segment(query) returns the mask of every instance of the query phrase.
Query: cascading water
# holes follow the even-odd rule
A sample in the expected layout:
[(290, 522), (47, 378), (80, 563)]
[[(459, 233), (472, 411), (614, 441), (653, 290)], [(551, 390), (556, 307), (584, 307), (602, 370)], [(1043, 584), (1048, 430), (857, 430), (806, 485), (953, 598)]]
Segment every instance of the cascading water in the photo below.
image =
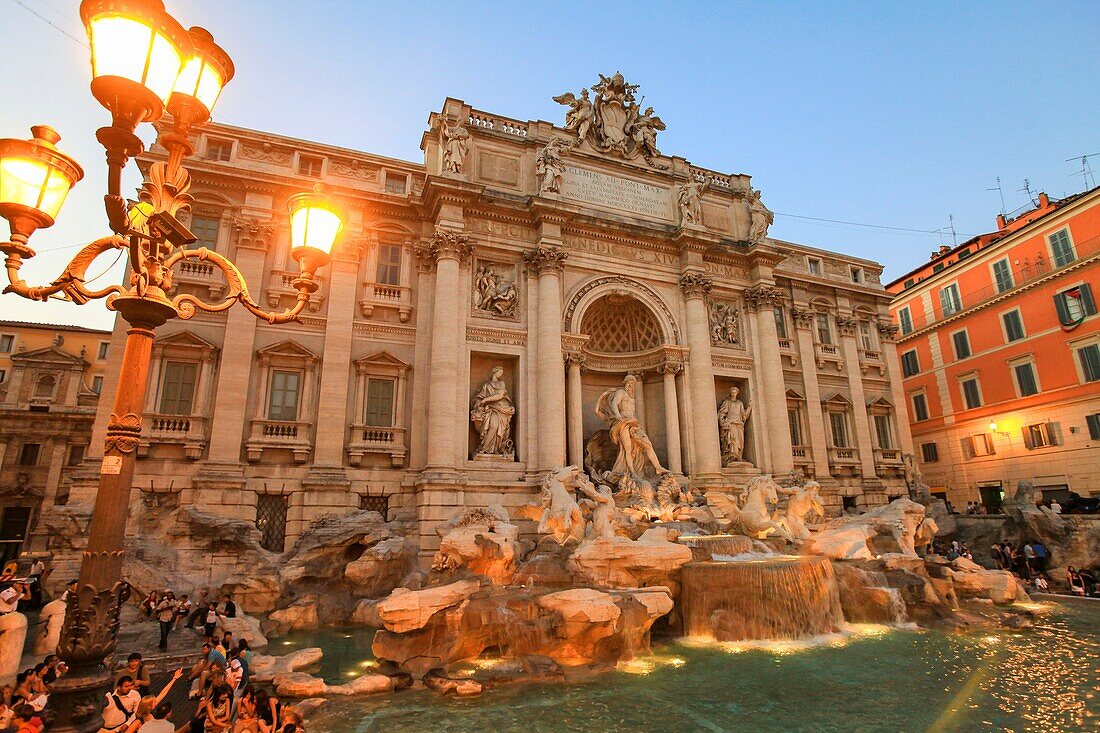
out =
[(723, 555), (734, 556), (754, 551), (754, 539), (741, 535), (681, 535), (677, 541), (691, 548), (694, 561), (701, 561), (710, 560), (713, 555)]
[(739, 641), (760, 639), (791, 640), (840, 631), (844, 622), (837, 585), (830, 562), (826, 558), (814, 556), (773, 556), (744, 559), (715, 560), (689, 563), (681, 569), (682, 588), (681, 605), (685, 634), (690, 637), (705, 637), (723, 641)]

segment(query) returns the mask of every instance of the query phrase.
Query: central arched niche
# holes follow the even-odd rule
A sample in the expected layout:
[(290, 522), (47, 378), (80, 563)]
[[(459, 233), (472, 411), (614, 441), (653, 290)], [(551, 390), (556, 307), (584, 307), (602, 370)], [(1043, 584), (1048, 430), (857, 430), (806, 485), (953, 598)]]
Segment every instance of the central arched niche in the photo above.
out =
[(588, 351), (607, 354), (625, 354), (646, 351), (659, 347), (663, 342), (662, 330), (654, 314), (647, 306), (628, 294), (610, 293), (599, 298), (588, 306), (583, 315), (580, 332), (590, 337), (584, 346)]

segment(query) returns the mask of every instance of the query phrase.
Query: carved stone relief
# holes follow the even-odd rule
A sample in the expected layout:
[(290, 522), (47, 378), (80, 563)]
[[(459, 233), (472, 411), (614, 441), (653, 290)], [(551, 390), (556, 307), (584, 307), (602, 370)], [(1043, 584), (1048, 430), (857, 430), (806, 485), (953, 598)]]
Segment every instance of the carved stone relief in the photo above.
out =
[(735, 304), (712, 301), (710, 305), (710, 327), (712, 344), (720, 346), (743, 346), (741, 331), (741, 311)]
[(515, 282), (515, 266), (511, 265), (479, 260), (473, 274), (473, 286), (472, 290), (473, 308), (476, 313), (495, 317), (512, 319), (516, 316), (518, 300), (518, 289)]

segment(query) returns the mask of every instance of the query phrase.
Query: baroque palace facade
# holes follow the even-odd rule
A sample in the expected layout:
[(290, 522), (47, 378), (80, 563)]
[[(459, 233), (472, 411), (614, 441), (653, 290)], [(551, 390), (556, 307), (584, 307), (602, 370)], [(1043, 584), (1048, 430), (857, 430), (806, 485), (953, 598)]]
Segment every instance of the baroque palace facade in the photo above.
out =
[[(320, 180), (347, 207), (350, 217), (313, 301), (299, 324), (267, 327), (242, 309), (170, 322), (158, 331), (135, 485), (163, 506), (186, 506), (259, 525), (266, 548), (282, 552), (319, 516), (362, 508), (414, 513), (420, 521), (422, 554), (439, 546), (433, 529), (465, 506), (518, 506), (532, 500), (546, 471), (565, 464), (598, 465), (605, 397), (631, 374), (639, 444), (679, 480), (699, 486), (739, 483), (760, 471), (782, 478), (815, 477), (831, 511), (877, 505), (904, 493), (903, 454), (912, 451), (900, 368), (879, 264), (766, 237), (771, 217), (746, 175), (721, 174), (659, 152), (655, 138), (664, 123), (634, 102), (634, 89), (616, 74), (580, 94), (555, 98), (569, 107), (565, 125), (505, 118), (448, 98), (422, 135), (423, 162), (414, 163), (223, 125), (209, 125), (195, 141), (190, 227), (198, 243), (235, 259), (255, 297), (274, 307), (293, 303), (286, 200)], [(216, 297), (225, 289), (217, 270), (187, 263), (175, 276), (176, 290)], [(126, 325), (118, 322), (90, 453), (102, 444)], [(155, 147), (139, 161), (146, 167), (165, 154)], [(72, 492), (95, 492), (91, 476)]]

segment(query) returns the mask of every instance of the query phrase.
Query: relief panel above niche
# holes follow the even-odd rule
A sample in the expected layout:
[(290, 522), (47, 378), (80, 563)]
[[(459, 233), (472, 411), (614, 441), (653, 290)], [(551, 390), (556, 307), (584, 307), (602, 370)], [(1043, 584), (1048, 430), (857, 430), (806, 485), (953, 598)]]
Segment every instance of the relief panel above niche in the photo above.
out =
[(477, 175), (480, 180), (491, 183), (502, 184), (514, 188), (519, 188), (519, 170), (520, 164), (517, 158), (484, 151), (480, 151), (478, 155), (478, 168)]

